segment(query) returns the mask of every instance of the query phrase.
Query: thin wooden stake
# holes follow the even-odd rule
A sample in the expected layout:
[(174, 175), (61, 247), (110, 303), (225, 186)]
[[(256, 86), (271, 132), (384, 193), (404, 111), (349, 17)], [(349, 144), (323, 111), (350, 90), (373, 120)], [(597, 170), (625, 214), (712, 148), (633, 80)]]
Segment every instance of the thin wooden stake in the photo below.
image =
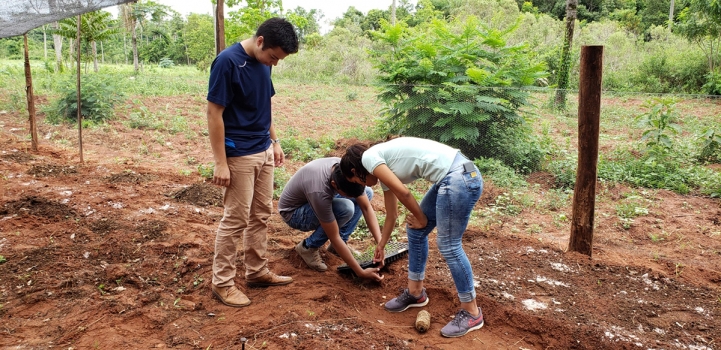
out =
[(29, 54), (27, 32), (24, 35), (24, 65), (26, 81), (26, 93), (29, 117), (31, 140), (31, 149), (36, 152), (38, 149), (38, 141), (36, 119), (36, 114), (34, 102), (34, 97), (31, 70), (29, 60)]
[(77, 20), (77, 70), (76, 74), (77, 78), (76, 82), (77, 100), (77, 118), (78, 122), (79, 144), (79, 149), (80, 163), (84, 163), (83, 154), (82, 131), (82, 124), (81, 101), (81, 82), (80, 78), (81, 62), (80, 64), (81, 58), (81, 15), (78, 15)]

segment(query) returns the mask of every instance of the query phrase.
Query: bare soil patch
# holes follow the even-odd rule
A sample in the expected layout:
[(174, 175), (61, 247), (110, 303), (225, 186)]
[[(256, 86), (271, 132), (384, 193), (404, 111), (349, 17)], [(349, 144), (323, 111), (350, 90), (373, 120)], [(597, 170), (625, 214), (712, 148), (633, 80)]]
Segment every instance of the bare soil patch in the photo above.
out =
[[(234, 281), (251, 299), (252, 305), (239, 309), (227, 307), (214, 300), (210, 290), (215, 231), (222, 216), (221, 190), (206, 183), (196, 174), (182, 174), (192, 157), (196, 164), (210, 162), (212, 157), (206, 139), (187, 140), (186, 135), (169, 136), (142, 156), (135, 151), (153, 136), (141, 131), (120, 128), (101, 142), (102, 130), (89, 130), (85, 164), (79, 165), (76, 149), (42, 142), (39, 152), (30, 152), (28, 143), (8, 130), (22, 127), (24, 120), (4, 114), (0, 148), (30, 154), (30, 158), (1, 158), (0, 241), (0, 348), (50, 349), (119, 348), (240, 349), (242, 337), (247, 339), (246, 349), (665, 349), (719, 349), (721, 325), (721, 204), (718, 199), (600, 184), (598, 188), (593, 258), (566, 251), (571, 213), (566, 200), (548, 197), (554, 184), (551, 175), (540, 173), (529, 175), (534, 205), (525, 206), (519, 214), (487, 218), (480, 213), (505, 192), (488, 181), (471, 225), (463, 240), (474, 271), (479, 304), (484, 308), (486, 326), (461, 338), (445, 339), (439, 333), (459, 306), (448, 270), (431, 236), (426, 282), (430, 301), (425, 308), (431, 315), (430, 331), (419, 334), (413, 327), (418, 308), (401, 313), (386, 313), (382, 305), (406, 286), (407, 259), (403, 258), (386, 267), (382, 283), (367, 282), (335, 271), (344, 261), (323, 251), (321, 256), (331, 268), (323, 274), (307, 268), (292, 248), (307, 234), (291, 229), (275, 213), (269, 221), (269, 265), (274, 272), (292, 276), (295, 282), (285, 287), (248, 288), (242, 275), (242, 256), (237, 257), (241, 273)], [(617, 206), (632, 195), (640, 199), (650, 209), (625, 228), (616, 213)], [(40, 124), (41, 128), (72, 136), (73, 128)], [(363, 252), (371, 243), (370, 237), (350, 241), (353, 247)], [(303, 116), (284, 115), (286, 125), (304, 125)], [(377, 210), (384, 211), (381, 194), (371, 201)], [(63, 174), (59, 176), (34, 176), (27, 173), (35, 168), (42, 174)], [(289, 159), (289, 170), (301, 165)], [(338, 140), (338, 148), (353, 141)]]

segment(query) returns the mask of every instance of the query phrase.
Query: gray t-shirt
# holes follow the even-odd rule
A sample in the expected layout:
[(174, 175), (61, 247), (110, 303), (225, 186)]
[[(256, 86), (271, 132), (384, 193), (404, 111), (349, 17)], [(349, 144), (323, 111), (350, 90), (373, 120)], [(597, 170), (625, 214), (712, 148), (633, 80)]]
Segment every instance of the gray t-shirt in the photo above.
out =
[(333, 165), (340, 162), (340, 158), (336, 157), (329, 157), (311, 161), (297, 171), (291, 178), (285, 186), (278, 202), (278, 210), (283, 219), (287, 221), (291, 219), (294, 210), (309, 202), (318, 219), (322, 222), (332, 222), (336, 220), (332, 210), (332, 200), (336, 192), (332, 187), (330, 183), (332, 169)]
[[(406, 184), (420, 178), (424, 178), (434, 184), (442, 180), (447, 175), (454, 160), (459, 150), (435, 141), (411, 137), (401, 137), (372, 146), (363, 153), (362, 160), (363, 165), (371, 174), (380, 164), (386, 164), (402, 183)], [(382, 190), (387, 191), (387, 187), (381, 182)]]

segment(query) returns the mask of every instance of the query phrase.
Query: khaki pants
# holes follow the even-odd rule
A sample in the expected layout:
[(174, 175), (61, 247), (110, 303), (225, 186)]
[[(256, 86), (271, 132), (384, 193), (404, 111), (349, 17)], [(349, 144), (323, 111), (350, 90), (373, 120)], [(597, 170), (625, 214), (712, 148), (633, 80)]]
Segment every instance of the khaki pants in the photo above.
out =
[(227, 158), (231, 179), (230, 186), (224, 189), (224, 215), (220, 222), (215, 241), (215, 251), (213, 265), (213, 284), (220, 287), (233, 286), (236, 274), (236, 262), (238, 246), (242, 237), (245, 271), (246, 279), (256, 278), (268, 273), (266, 253), (267, 249), (267, 222), (272, 212), (273, 179), (274, 159), (272, 147), (265, 151), (247, 156)]

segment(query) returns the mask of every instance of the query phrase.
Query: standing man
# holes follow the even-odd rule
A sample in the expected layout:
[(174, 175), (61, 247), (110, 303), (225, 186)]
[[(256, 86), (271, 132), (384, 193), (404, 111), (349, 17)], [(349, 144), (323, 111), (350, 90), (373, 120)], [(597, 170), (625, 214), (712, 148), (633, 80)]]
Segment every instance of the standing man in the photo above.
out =
[(327, 266), (320, 257), (319, 250), (327, 241), (331, 242), (327, 250), (341, 257), (358, 276), (379, 281), (384, 278), (378, 273), (379, 268), (373, 267), (362, 269), (352, 254), (346, 243), (358, 224), (361, 214), (365, 217), (368, 227), (376, 242), (380, 242), (381, 232), (375, 213), (370, 203), (373, 193), (372, 188), (348, 181), (339, 167), (340, 157), (330, 157), (311, 161), (296, 172), (285, 186), (278, 202), (278, 209), (285, 222), (291, 227), (303, 231), (313, 231), (308, 238), (302, 240), (295, 249), (304, 261), (310, 268), (322, 272), (327, 270)]
[(294, 27), (283, 18), (271, 18), (262, 23), (254, 36), (233, 45), (219, 54), (211, 66), (209, 84), (207, 115), (210, 141), (215, 162), (213, 183), (224, 187), (224, 214), (217, 231), (213, 264), (212, 292), (226, 306), (241, 307), (250, 304), (250, 300), (235, 285), (237, 248), (242, 241), (246, 280), (249, 287), (286, 285), (292, 282), (292, 277), (279, 276), (270, 271), (267, 265), (267, 222), (272, 212), (273, 167), (283, 165), (284, 155), (272, 124), (271, 99), (275, 92), (271, 79), (271, 69), (280, 60), (298, 51), (298, 40)]

